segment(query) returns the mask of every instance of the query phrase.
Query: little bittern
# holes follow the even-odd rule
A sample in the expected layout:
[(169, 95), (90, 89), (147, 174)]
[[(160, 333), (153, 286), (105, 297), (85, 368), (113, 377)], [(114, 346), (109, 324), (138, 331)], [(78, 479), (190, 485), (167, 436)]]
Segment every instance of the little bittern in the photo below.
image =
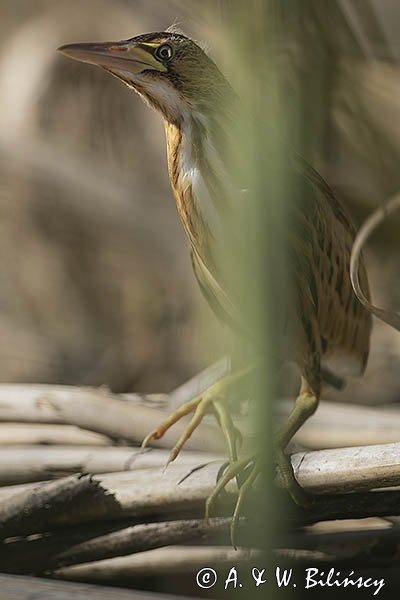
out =
[[(202, 290), (216, 312), (240, 328), (243, 316), (221, 274), (218, 263), (219, 223), (228, 218), (230, 204), (241, 201), (241, 194), (235, 194), (234, 178), (228, 164), (226, 152), (236, 108), (235, 95), (230, 85), (215, 64), (197, 44), (187, 37), (173, 30), (142, 35), (121, 42), (71, 44), (59, 48), (64, 54), (76, 60), (99, 66), (124, 82), (162, 115), (165, 125), (169, 172), (179, 214), (190, 242), (194, 272)], [(339, 357), (350, 371), (362, 373), (368, 357), (371, 323), (370, 315), (357, 300), (352, 288), (349, 273), (350, 256), (355, 230), (346, 212), (322, 178), (306, 162), (297, 159), (292, 162), (303, 200), (292, 209), (295, 214), (290, 232), (293, 288), (293, 313), (299, 338), (294, 357), (301, 370), (302, 380), (300, 392), (287, 423), (278, 434), (276, 442), (276, 460), (285, 483), (294, 498), (300, 502), (304, 501), (304, 495), (294, 476), (290, 461), (284, 452), (288, 443), (299, 428), (316, 409), (321, 391), (322, 370), (326, 362)], [(250, 366), (218, 382), (199, 397), (182, 406), (146, 438), (144, 444), (160, 437), (183, 416), (194, 413), (184, 434), (172, 451), (170, 460), (174, 460), (208, 408), (214, 408), (222, 430), (227, 440), (231, 465), (216, 486), (217, 492), (244, 467), (247, 475), (241, 486), (234, 522), (237, 520), (244, 494), (257, 477), (257, 458), (238, 459), (236, 452), (236, 431), (229, 413), (222, 402), (228, 390), (250, 371)], [(369, 289), (365, 269), (361, 263), (360, 274), (364, 290)]]

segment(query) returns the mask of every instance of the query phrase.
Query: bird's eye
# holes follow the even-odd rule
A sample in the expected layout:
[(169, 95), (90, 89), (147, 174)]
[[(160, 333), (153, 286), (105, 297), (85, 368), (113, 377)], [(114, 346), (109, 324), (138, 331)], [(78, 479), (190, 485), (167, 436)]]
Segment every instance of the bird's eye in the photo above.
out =
[(158, 47), (155, 52), (155, 56), (158, 60), (163, 61), (168, 61), (172, 58), (173, 54), (173, 50), (171, 46), (167, 44), (165, 44)]

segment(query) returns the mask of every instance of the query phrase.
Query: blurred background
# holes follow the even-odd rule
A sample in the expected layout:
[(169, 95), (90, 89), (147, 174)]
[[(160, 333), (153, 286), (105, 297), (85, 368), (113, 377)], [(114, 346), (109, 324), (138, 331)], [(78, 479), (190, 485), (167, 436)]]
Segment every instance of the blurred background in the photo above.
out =
[[(222, 355), (215, 333), (221, 326), (206, 306), (192, 274), (187, 243), (177, 216), (167, 174), (163, 127), (160, 117), (148, 109), (127, 87), (95, 68), (69, 61), (56, 53), (56, 48), (66, 42), (123, 39), (145, 32), (161, 30), (174, 23), (190, 36), (205, 43), (218, 64), (234, 79), (234, 64), (224, 54), (224, 39), (220, 32), (229, 30), (231, 16), (241, 4), (232, 0), (196, 1), (163, 0), (0, 0), (0, 381), (107, 385), (114, 391), (167, 392)], [(302, 123), (294, 128), (289, 143), (317, 168), (350, 209), (357, 224), (400, 187), (400, 4), (395, 0), (253, 0), (266, 8), (287, 103), (301, 107)], [(400, 400), (400, 336), (379, 322), (374, 329), (370, 362), (365, 379), (349, 383), (345, 396), (355, 402), (379, 403)], [(399, 220), (391, 219), (374, 237), (368, 249), (367, 263), (374, 302), (391, 310), (400, 306)], [(339, 393), (328, 390), (325, 396), (339, 399)]]

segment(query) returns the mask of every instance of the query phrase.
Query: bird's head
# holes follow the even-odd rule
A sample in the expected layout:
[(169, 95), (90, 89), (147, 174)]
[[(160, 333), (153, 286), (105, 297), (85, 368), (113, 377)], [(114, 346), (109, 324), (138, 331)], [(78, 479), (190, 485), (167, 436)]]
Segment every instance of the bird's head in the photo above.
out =
[(179, 123), (187, 116), (195, 113), (199, 115), (212, 116), (228, 105), (233, 93), (227, 81), (215, 64), (207, 55), (202, 48), (189, 38), (179, 33), (166, 31), (141, 35), (124, 41), (100, 43), (80, 43), (64, 45), (58, 49), (67, 56), (79, 61), (99, 66), (123, 81), (144, 97), (147, 102), (162, 113), (164, 117), (171, 122)]

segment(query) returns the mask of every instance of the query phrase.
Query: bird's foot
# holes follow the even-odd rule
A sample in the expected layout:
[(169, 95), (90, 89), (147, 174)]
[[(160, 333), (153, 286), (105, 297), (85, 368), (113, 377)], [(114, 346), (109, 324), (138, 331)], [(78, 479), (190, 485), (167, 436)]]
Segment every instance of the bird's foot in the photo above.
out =
[(158, 440), (176, 423), (185, 416), (193, 413), (192, 417), (184, 432), (172, 450), (168, 459), (167, 466), (176, 459), (183, 447), (194, 431), (198, 427), (207, 411), (212, 408), (227, 442), (230, 463), (237, 461), (237, 446), (241, 441), (242, 437), (239, 431), (235, 426), (227, 409), (225, 403), (228, 398), (228, 392), (230, 388), (249, 373), (252, 367), (249, 367), (237, 372), (231, 374), (216, 382), (200, 395), (181, 406), (171, 414), (156, 428), (147, 435), (142, 444), (142, 449), (146, 448), (153, 440)]
[(231, 524), (231, 536), (232, 544), (236, 547), (235, 537), (243, 503), (247, 494), (259, 473), (255, 455), (247, 458), (238, 459), (238, 446), (242, 441), (242, 436), (239, 430), (235, 427), (230, 414), (226, 407), (225, 403), (229, 396), (228, 391), (255, 368), (253, 364), (225, 377), (211, 386), (204, 392), (197, 397), (181, 406), (156, 428), (147, 435), (142, 444), (142, 449), (146, 448), (151, 441), (159, 439), (177, 422), (186, 415), (193, 413), (192, 417), (184, 432), (172, 450), (168, 459), (167, 466), (176, 459), (186, 442), (201, 422), (206, 412), (212, 408), (227, 442), (229, 461), (227, 468), (219, 480), (213, 492), (206, 502), (205, 518), (208, 519), (213, 506), (217, 498), (225, 487), (232, 479), (236, 478), (239, 488), (239, 492)]
[(257, 478), (260, 473), (260, 461), (258, 456), (255, 454), (235, 461), (231, 461), (219, 479), (216, 486), (206, 502), (205, 518), (208, 522), (212, 510), (218, 497), (232, 479), (241, 480), (235, 507), (230, 526), (230, 535), (232, 546), (236, 549), (237, 546), (236, 539), (237, 530), (244, 502)]
[[(237, 547), (236, 539), (238, 526), (242, 511), (243, 505), (245, 501), (262, 470), (262, 463), (261, 458), (257, 453), (249, 456), (230, 462), (218, 481), (216, 486), (206, 502), (205, 518), (208, 520), (218, 497), (231, 480), (236, 479), (239, 487), (238, 495), (230, 527), (230, 534), (232, 546)], [(274, 459), (279, 468), (284, 486), (295, 503), (303, 507), (307, 507), (311, 506), (313, 502), (313, 498), (304, 491), (296, 480), (291, 462), (290, 457), (284, 453), (282, 446), (277, 443), (274, 448)]]
[(305, 492), (296, 479), (291, 461), (290, 456), (285, 453), (281, 443), (278, 441), (274, 446), (274, 460), (279, 469), (283, 485), (295, 503), (300, 506), (306, 508), (312, 505), (314, 498)]

